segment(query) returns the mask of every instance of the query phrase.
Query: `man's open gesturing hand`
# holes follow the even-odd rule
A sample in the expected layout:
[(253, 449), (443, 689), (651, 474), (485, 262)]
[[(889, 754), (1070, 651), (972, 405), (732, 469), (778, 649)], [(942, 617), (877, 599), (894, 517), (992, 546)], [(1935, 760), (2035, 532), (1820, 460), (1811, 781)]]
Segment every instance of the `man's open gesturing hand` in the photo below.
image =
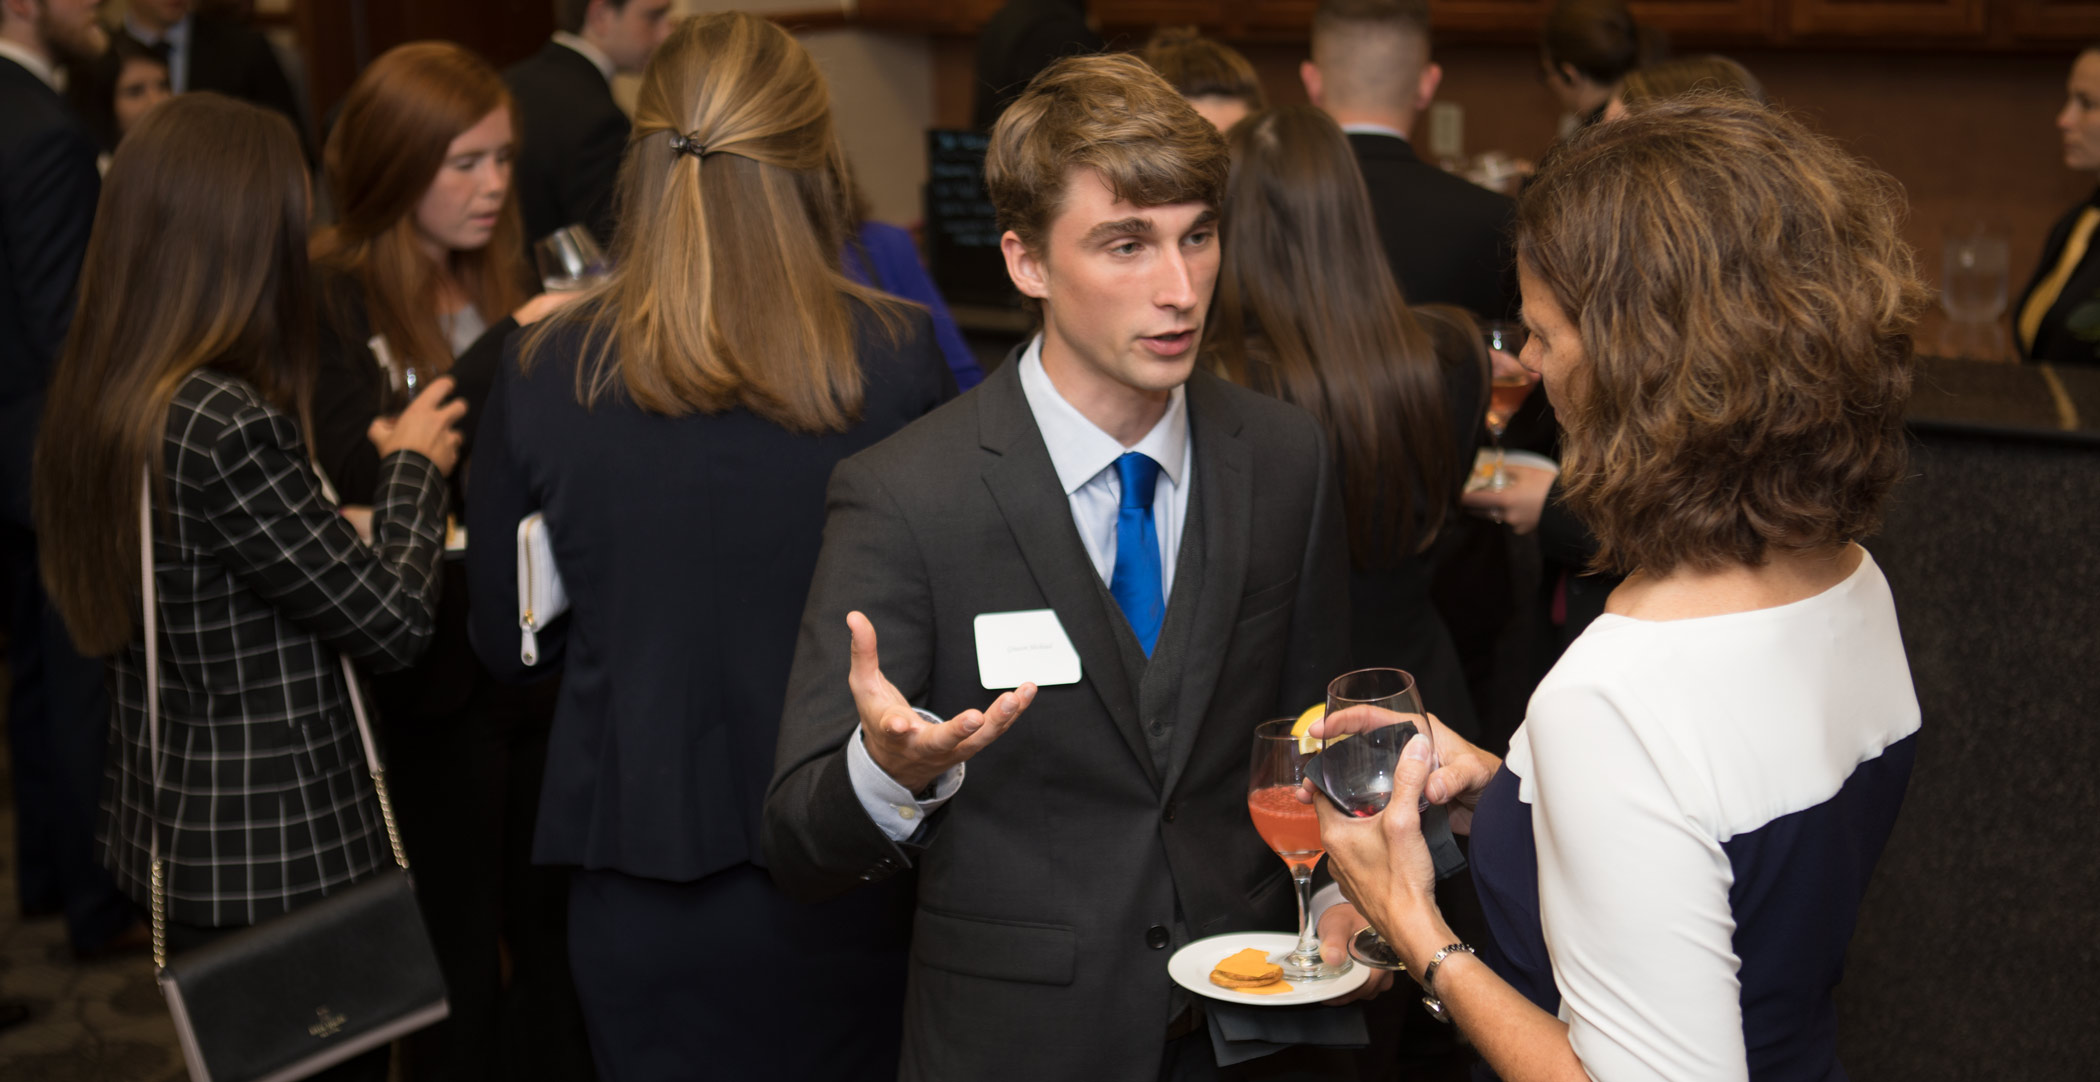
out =
[(866, 616), (855, 610), (846, 617), (852, 642), (849, 684), (865, 736), (866, 749), (877, 766), (908, 790), (918, 792), (948, 770), (974, 756), (1005, 732), (1034, 699), (1038, 687), (1030, 682), (1001, 695), (987, 711), (968, 710), (940, 725), (922, 719), (902, 694), (881, 674), (875, 630)]

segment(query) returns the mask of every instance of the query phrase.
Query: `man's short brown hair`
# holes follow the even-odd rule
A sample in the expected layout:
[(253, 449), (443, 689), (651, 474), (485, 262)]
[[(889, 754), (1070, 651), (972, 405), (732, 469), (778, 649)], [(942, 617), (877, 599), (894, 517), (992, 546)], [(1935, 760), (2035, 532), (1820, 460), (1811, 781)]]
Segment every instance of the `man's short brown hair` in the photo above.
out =
[(1255, 113), (1267, 108), (1266, 98), (1256, 70), (1244, 55), (1224, 43), (1201, 35), (1195, 27), (1162, 27), (1135, 54), (1186, 98), (1221, 97), (1239, 100)]
[(1426, 42), (1430, 34), (1431, 19), (1427, 0), (1321, 0), (1316, 9), (1312, 25), (1313, 37), (1346, 35), (1360, 32), (1367, 28), (1390, 29), (1419, 36)]
[(1618, 571), (1761, 564), (1770, 550), (1803, 550), (1858, 539), (1877, 526), (1885, 498), (1906, 467), (1903, 413), (1912, 386), (1913, 328), (1927, 297), (1899, 228), (1906, 204), (1896, 182), (1797, 122), (1740, 98), (1703, 97), (1658, 103), (1616, 122), (1579, 131), (1549, 156), (1519, 203), (1518, 257), (1577, 328), (1585, 360), (1571, 371), (1555, 403), (1564, 421), (1562, 482), (1568, 502), (1599, 540), (1597, 568)]
[(1224, 138), (1178, 92), (1142, 61), (1127, 55), (1092, 55), (1064, 59), (1043, 70), (1002, 114), (991, 134), (986, 163), (986, 183), (1002, 229), (1013, 231), (1031, 251), (1042, 252), (1048, 226), (1062, 207), (1070, 176), (1078, 169), (1094, 169), (1119, 200), (1142, 207), (1198, 202), (1214, 207), (1221, 202), (1230, 166)]

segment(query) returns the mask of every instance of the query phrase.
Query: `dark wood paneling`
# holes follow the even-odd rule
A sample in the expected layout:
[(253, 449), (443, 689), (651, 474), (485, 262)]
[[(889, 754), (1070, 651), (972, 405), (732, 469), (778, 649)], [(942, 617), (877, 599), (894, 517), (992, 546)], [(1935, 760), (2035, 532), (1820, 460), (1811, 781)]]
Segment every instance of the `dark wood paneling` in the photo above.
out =
[(1988, 28), (1988, 0), (1786, 0), (1787, 29), (1805, 37), (1890, 38), (1933, 37), (1961, 37), (1982, 38)]
[(2081, 45), (2100, 41), (2100, 0), (2009, 0), (2011, 32), (2020, 39), (2067, 42)]
[(387, 49), (414, 40), (449, 40), (474, 50), (499, 68), (506, 66), (537, 50), (553, 31), (552, 0), (475, 0), (471, 3), (422, 0), (295, 0), (293, 20), (310, 79), (314, 110), (324, 119), (334, 109), (364, 66)]

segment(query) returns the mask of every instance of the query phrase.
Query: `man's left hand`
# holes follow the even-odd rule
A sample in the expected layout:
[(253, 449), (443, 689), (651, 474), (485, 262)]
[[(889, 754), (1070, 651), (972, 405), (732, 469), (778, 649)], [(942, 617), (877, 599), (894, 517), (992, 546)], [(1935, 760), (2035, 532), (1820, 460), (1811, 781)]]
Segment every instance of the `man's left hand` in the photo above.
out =
[[(1318, 928), (1323, 962), (1333, 966), (1349, 958), (1348, 946), (1351, 938), (1370, 923), (1349, 903), (1343, 902), (1328, 908), (1319, 920)], [(1392, 986), (1394, 978), (1392, 971), (1378, 970), (1360, 988), (1324, 1002), (1330, 1006), (1374, 998)]]

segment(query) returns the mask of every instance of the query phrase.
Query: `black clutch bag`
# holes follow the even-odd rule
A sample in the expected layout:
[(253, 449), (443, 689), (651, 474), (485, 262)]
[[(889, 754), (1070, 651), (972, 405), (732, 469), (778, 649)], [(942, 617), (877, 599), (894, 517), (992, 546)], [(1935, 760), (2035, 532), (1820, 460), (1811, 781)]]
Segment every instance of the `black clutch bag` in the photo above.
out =
[[(343, 676), (397, 866), (278, 918), (246, 929), (170, 960), (165, 954), (165, 871), (154, 831), (151, 892), (154, 953), (159, 986), (168, 1003), (192, 1082), (292, 1082), (444, 1019), (449, 1013), (446, 989), (417, 903), (354, 668), (341, 658)], [(161, 778), (158, 732), (158, 643), (154, 620), (157, 602), (152, 558), (149, 479), (141, 498), (141, 559), (146, 627), (148, 734), (157, 791)]]

